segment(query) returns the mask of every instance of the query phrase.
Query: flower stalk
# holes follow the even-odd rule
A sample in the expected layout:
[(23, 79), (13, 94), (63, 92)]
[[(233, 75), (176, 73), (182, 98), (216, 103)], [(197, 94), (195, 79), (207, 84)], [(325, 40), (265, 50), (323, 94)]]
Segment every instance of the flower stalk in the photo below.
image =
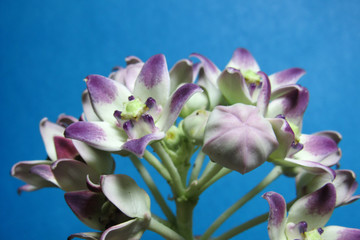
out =
[(132, 155), (131, 154), (130, 158), (132, 162), (140, 174), (156, 200), (166, 217), (170, 223), (175, 224), (176, 220), (175, 216), (174, 215), (157, 187), (151, 176), (147, 170), (141, 162), (136, 156)]
[(200, 238), (200, 240), (205, 240), (210, 238), (211, 236), (220, 226), (222, 224), (233, 214), (246, 203), (259, 193), (282, 174), (282, 168), (277, 166), (272, 169), (272, 170), (263, 180), (250, 191), (230, 207), (216, 219)]

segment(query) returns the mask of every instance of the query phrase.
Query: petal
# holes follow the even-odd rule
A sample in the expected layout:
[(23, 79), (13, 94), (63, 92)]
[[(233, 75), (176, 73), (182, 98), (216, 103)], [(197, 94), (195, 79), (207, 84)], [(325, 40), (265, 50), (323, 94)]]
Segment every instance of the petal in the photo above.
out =
[(65, 135), (63, 135), (65, 128), (59, 125), (49, 121), (47, 118), (43, 118), (40, 122), (40, 131), (46, 150), (47, 153), (50, 159), (53, 161), (57, 160), (57, 155), (54, 142), (54, 137), (57, 136), (63, 137)]
[(71, 139), (67, 139), (64, 137), (55, 136), (53, 140), (54, 142), (55, 147), (57, 156), (57, 159), (67, 158), (70, 159), (75, 159), (79, 154), (77, 150), (73, 144)]
[(123, 149), (128, 151), (131, 152), (137, 156), (141, 158), (143, 155), (145, 151), (147, 146), (152, 142), (154, 141), (163, 139), (165, 137), (165, 133), (163, 132), (156, 132), (144, 136), (138, 139), (135, 139), (127, 141), (123, 146)]
[(143, 62), (140, 63), (132, 64), (126, 67), (126, 73), (124, 81), (126, 86), (130, 91), (130, 92), (134, 92), (135, 84), (136, 80), (139, 75), (142, 68), (144, 64)]
[(220, 75), (220, 71), (210, 60), (203, 56), (195, 53), (189, 56), (198, 58), (201, 62), (201, 67), (199, 71), (198, 84), (200, 86), (205, 89), (204, 90), (208, 97), (210, 110), (211, 110), (221, 102), (222, 102), (223, 98), (223, 97), (217, 86), (217, 79)]
[(99, 117), (96, 114), (91, 103), (91, 101), (90, 96), (88, 90), (85, 90), (82, 94), (82, 103), (83, 109), (86, 119), (86, 121), (100, 121)]
[(146, 192), (138, 186), (134, 180), (130, 177), (126, 175), (122, 175), (103, 175), (101, 181), (101, 185), (103, 192), (108, 199), (110, 201), (121, 211), (128, 216), (134, 218), (138, 218), (142, 219), (151, 216), (150, 209), (150, 199)]
[(360, 197), (360, 195), (354, 196), (353, 195), (358, 187), (358, 183), (356, 181), (356, 176), (354, 172), (350, 170), (336, 170), (336, 177), (333, 183), (335, 185), (337, 196), (336, 202), (336, 206), (339, 206), (348, 204), (356, 200)]
[(268, 223), (268, 230), (269, 236), (271, 240), (286, 240), (285, 232), (286, 216), (286, 203), (283, 197), (279, 194), (275, 192), (266, 192), (262, 197), (268, 201), (270, 209)]
[(78, 122), (69, 126), (65, 131), (65, 136), (68, 138), (75, 139), (86, 143), (98, 149), (106, 151), (120, 151), (123, 145), (127, 138), (125, 132), (117, 127), (105, 122)]
[(257, 74), (261, 76), (262, 80), (262, 86), (257, 99), (257, 107), (258, 107), (261, 114), (264, 115), (266, 114), (270, 99), (271, 93), (271, 87), (268, 76), (263, 72), (259, 71)]
[(136, 240), (140, 239), (147, 226), (144, 222), (139, 219), (133, 219), (128, 221), (111, 227), (106, 230), (101, 236), (100, 240)]
[(84, 163), (76, 160), (61, 159), (54, 162), (51, 167), (54, 175), (59, 185), (59, 187), (65, 191), (75, 191), (88, 189), (87, 186), (87, 175), (89, 175), (91, 179), (95, 180), (100, 177), (90, 168)]
[[(334, 170), (320, 163), (316, 162), (287, 158), (286, 158), (279, 164), (281, 165), (290, 167), (294, 167), (298, 166), (302, 168), (311, 173), (316, 174), (322, 174), (324, 173), (329, 174), (329, 178), (330, 176), (332, 181), (335, 178), (336, 174)], [(280, 162), (275, 162), (278, 163)]]
[(307, 89), (303, 87), (296, 85), (292, 85), (292, 86), (281, 88), (276, 91), (272, 93), (272, 100), (268, 106), (267, 117), (274, 117), (279, 115), (283, 115), (290, 121), (296, 125), (301, 129), (303, 115), (305, 111), (308, 104), (309, 98), (309, 93)]
[(300, 68), (291, 68), (273, 74), (269, 76), (270, 81), (272, 89), (274, 90), (281, 87), (288, 85), (296, 84), (297, 81), (306, 73), (305, 70), (304, 70)]
[(28, 184), (24, 186), (19, 188), (18, 191), (19, 195), (22, 191), (32, 191), (45, 187), (56, 187), (52, 181), (49, 181), (36, 173), (37, 172), (33, 172), (29, 171), (35, 166), (42, 165), (48, 165), (52, 164), (52, 162), (47, 160), (39, 160), (35, 161), (22, 161), (17, 163), (12, 167), (11, 171), (11, 175), (27, 183)]
[(125, 58), (125, 62), (126, 62), (128, 66), (134, 64), (138, 63), (142, 63), (142, 61), (139, 57), (135, 56), (129, 56)]
[(46, 164), (40, 164), (32, 167), (31, 168), (29, 172), (33, 174), (35, 174), (39, 176), (45, 180), (54, 184), (54, 185), (58, 186), (58, 182), (56, 180), (54, 176), (50, 165)]
[(191, 96), (198, 92), (202, 92), (201, 88), (195, 84), (189, 83), (190, 84), (185, 84), (178, 88), (171, 96), (168, 102), (165, 107), (161, 116), (156, 125), (160, 130), (166, 132), (174, 123), (179, 115), (182, 108)]
[(303, 237), (305, 232), (307, 231), (308, 226), (306, 222), (304, 221), (303, 221), (296, 223), (290, 222), (286, 224), (286, 228), (285, 232), (286, 232), (287, 239), (292, 239), (297, 240), (304, 239)]
[(198, 63), (193, 63), (193, 68), (192, 66), (193, 70), (193, 75), (192, 82), (195, 83), (195, 82), (198, 77), (199, 72), (202, 67), (202, 66), (201, 62), (196, 62)]
[(311, 173), (304, 171), (300, 172), (302, 173), (297, 174), (296, 179), (296, 188), (297, 196), (300, 197), (313, 192), (319, 189), (323, 186), (328, 183), (332, 183), (334, 181), (333, 180), (330, 174), (325, 173), (321, 174), (317, 174)]
[(108, 174), (114, 173), (113, 172), (115, 168), (115, 163), (113, 158), (110, 154), (110, 153), (99, 150), (92, 147), (80, 141), (74, 140), (73, 141), (73, 142), (80, 155), (87, 165), (99, 173), (99, 175)]
[(100, 220), (102, 215), (102, 211), (101, 210), (106, 200), (105, 196), (103, 194), (86, 191), (79, 191), (75, 192), (69, 192), (65, 193), (65, 199), (67, 203), (76, 216), (80, 219), (83, 223), (91, 228), (99, 230), (104, 230), (105, 226)]
[(114, 111), (117, 110), (122, 109), (123, 103), (128, 101), (128, 98), (131, 94), (129, 90), (123, 85), (113, 80), (100, 75), (88, 75), (85, 80), (87, 85), (87, 87), (91, 100), (91, 102), (95, 112), (99, 118), (110, 123), (116, 124), (116, 120), (113, 116)]
[(79, 120), (74, 117), (69, 115), (61, 114), (60, 114), (56, 122), (56, 124), (57, 124), (61, 126), (66, 127), (73, 123), (78, 121)]
[(126, 122), (123, 124), (123, 128), (127, 135), (128, 135), (129, 139), (138, 139), (148, 134), (153, 133), (158, 131), (158, 130), (155, 125), (154, 120), (151, 115), (147, 114), (143, 114), (139, 119), (134, 120), (130, 120)]
[(360, 239), (360, 229), (349, 228), (337, 226), (328, 226), (323, 229), (324, 231), (322, 235), (320, 236), (324, 239), (329, 240), (356, 240)]
[(226, 68), (221, 74), (218, 79), (217, 83), (220, 90), (224, 96), (230, 104), (238, 103), (242, 103), (250, 105), (254, 104), (251, 99), (251, 98), (248, 87), (246, 83), (244, 78), (239, 70), (232, 68)]
[(181, 84), (188, 83), (192, 83), (193, 81), (193, 69), (192, 62), (186, 59), (184, 59), (179, 61), (174, 65), (170, 71), (170, 93), (174, 92)]
[(328, 221), (335, 207), (336, 199), (336, 191), (334, 185), (330, 183), (328, 183), (318, 190), (301, 198), (296, 201), (290, 209), (287, 222), (297, 223), (302, 221), (306, 222), (309, 230), (315, 229), (319, 227), (323, 227)]
[(169, 92), (170, 88), (170, 78), (165, 57), (164, 55), (160, 54), (151, 57), (146, 61), (139, 75), (136, 80), (134, 90), (134, 96), (139, 98), (144, 101), (150, 97), (154, 98), (159, 105), (164, 106), (170, 94)]
[(314, 133), (315, 135), (319, 135), (327, 137), (331, 139), (337, 143), (338, 145), (342, 138), (342, 136), (339, 132), (333, 131), (322, 131), (320, 132)]
[(270, 154), (277, 148), (278, 144), (270, 123), (261, 115), (256, 107), (238, 103), (234, 105), (225, 107), (221, 106), (216, 107), (210, 115), (205, 131), (203, 152), (209, 155), (210, 159), (228, 168), (238, 171), (243, 174), (252, 170), (264, 163)]
[(284, 159), (287, 155), (295, 139), (295, 136), (293, 131), (288, 123), (285, 119), (279, 118), (270, 118), (272, 119), (268, 119), (268, 120), (271, 124), (275, 134), (278, 142), (279, 142), (278, 148), (273, 152), (271, 154), (269, 158), (274, 159), (280, 159), (280, 160)]
[(73, 240), (71, 239), (77, 238), (89, 240), (99, 240), (101, 235), (101, 233), (99, 232), (82, 232), (84, 233), (79, 233), (73, 234), (68, 237), (68, 240)]
[(196, 53), (194, 53), (189, 56), (198, 58), (201, 62), (201, 66), (204, 72), (204, 74), (209, 81), (215, 85), (216, 85), (216, 83), (217, 79), (221, 72), (213, 62), (204, 56), (200, 54)]
[(255, 72), (258, 72), (260, 69), (257, 62), (249, 51), (243, 48), (239, 48), (235, 50), (232, 57), (230, 61), (227, 65), (226, 67), (230, 67), (241, 70), (242, 71), (251, 70)]
[(336, 164), (340, 160), (341, 156), (341, 152), (337, 145), (336, 141), (326, 135), (324, 135), (317, 133), (319, 134), (306, 135), (308, 134), (302, 134), (300, 137), (300, 143), (303, 144), (303, 149), (297, 153), (293, 155), (293, 159), (304, 160), (310, 160), (314, 162), (320, 162), (324, 165), (328, 166), (332, 166)]

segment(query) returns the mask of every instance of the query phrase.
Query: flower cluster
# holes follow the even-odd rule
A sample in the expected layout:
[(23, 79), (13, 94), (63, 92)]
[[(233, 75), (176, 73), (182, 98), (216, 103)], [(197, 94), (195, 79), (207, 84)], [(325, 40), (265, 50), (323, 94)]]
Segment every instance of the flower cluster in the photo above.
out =
[[(61, 114), (55, 124), (46, 118), (40, 121), (40, 131), (48, 156), (47, 160), (21, 161), (13, 166), (11, 175), (27, 183), (19, 191), (32, 191), (47, 187), (58, 187), (65, 191), (65, 200), (73, 212), (83, 223), (98, 231), (72, 234), (69, 239), (78, 238), (96, 240), (129, 239), (140, 239), (145, 230), (152, 230), (167, 239), (194, 239), (192, 212), (201, 193), (218, 180), (234, 170), (244, 175), (266, 163), (274, 165), (274, 169), (252, 190), (234, 204), (201, 235), (200, 239), (228, 239), (242, 232), (244, 227), (259, 224), (269, 216), (268, 227), (269, 236), (271, 240), (294, 239), (318, 240), (323, 239), (360, 239), (360, 230), (335, 226), (325, 226), (335, 208), (351, 203), (360, 198), (355, 192), (357, 187), (355, 173), (350, 170), (333, 169), (340, 164), (341, 152), (338, 145), (342, 135), (334, 131), (324, 131), (311, 134), (302, 133), (303, 116), (309, 101), (309, 91), (296, 83), (306, 72), (301, 68), (291, 68), (268, 75), (260, 69), (259, 65), (247, 49), (238, 48), (223, 71), (205, 56), (195, 53), (179, 61), (169, 70), (164, 54), (153, 55), (145, 62), (134, 56), (126, 58), (127, 67), (116, 67), (109, 76), (90, 75), (85, 78), (86, 88), (82, 96), (83, 111), (79, 119)], [(263, 196), (271, 206), (269, 214), (233, 229), (217, 237), (211, 236), (225, 220), (282, 174), (295, 178), (297, 195), (295, 200), (287, 204), (280, 193), (266, 192)], [(115, 173), (115, 163), (112, 154), (128, 157), (136, 167), (166, 217), (162, 219), (151, 212), (149, 195), (129, 176)], [(147, 170), (142, 163), (144, 158), (170, 184), (176, 206), (176, 215), (170, 208)], [(208, 164), (204, 167), (208, 155)]]

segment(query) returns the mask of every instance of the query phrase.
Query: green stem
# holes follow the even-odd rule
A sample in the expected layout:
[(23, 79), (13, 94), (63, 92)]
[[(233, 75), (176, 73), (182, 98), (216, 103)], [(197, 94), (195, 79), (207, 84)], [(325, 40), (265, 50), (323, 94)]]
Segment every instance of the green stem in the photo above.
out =
[(175, 191), (175, 197), (182, 197), (184, 194), (184, 188), (180, 175), (171, 158), (162, 147), (161, 143), (157, 142), (156, 142), (151, 145), (162, 161), (169, 173), (171, 178), (170, 184), (172, 184)]
[(156, 157), (147, 150), (146, 150), (143, 156), (145, 160), (157, 170), (168, 182), (170, 180), (170, 176), (168, 171), (167, 170)]
[(282, 174), (282, 172), (281, 167), (277, 166), (273, 168), (273, 169), (262, 181), (249, 192), (245, 195), (229, 208), (220, 216), (216, 219), (213, 223), (206, 231), (202, 236), (200, 240), (210, 239), (209, 238), (219, 227), (222, 224), (234, 213), (240, 208), (247, 202), (250, 200), (260, 192), (278, 177)]
[(199, 190), (214, 176), (223, 168), (222, 166), (216, 163), (210, 162), (209, 163), (206, 169), (207, 169), (207, 171), (203, 173), (199, 180), (197, 181), (192, 182), (187, 190), (186, 196), (189, 197), (195, 197), (199, 196), (201, 192)]
[(187, 201), (183, 201), (181, 200), (176, 202), (177, 212), (177, 228), (179, 233), (187, 240), (193, 240), (193, 234), (192, 230), (193, 226), (193, 210), (196, 205), (197, 201), (197, 198), (196, 200), (190, 199), (185, 200)]
[(164, 213), (166, 217), (171, 223), (175, 223), (176, 219), (170, 208), (168, 206), (157, 187), (148, 171), (137, 157), (133, 155), (130, 155), (130, 158), (136, 168), (144, 180), (154, 197), (157, 202)]
[(198, 154), (195, 160), (192, 171), (190, 177), (189, 184), (190, 184), (198, 178), (199, 174), (205, 158), (206, 156), (200, 149)]
[(152, 231), (157, 233), (166, 239), (177, 240), (183, 240), (185, 239), (173, 230), (165, 225), (156, 220), (157, 219), (152, 218), (148, 227), (148, 229)]
[[(228, 231), (218, 237), (217, 237), (212, 240), (226, 240), (231, 238), (255, 226), (264, 222), (268, 219), (269, 213), (267, 212), (252, 219), (236, 227), (235, 227)], [(288, 203), (287, 204), (287, 211), (292, 206), (297, 199), (297, 198), (292, 201)]]
[(231, 238), (253, 227), (264, 222), (268, 219), (269, 213), (265, 213), (263, 214), (258, 216), (238, 226), (215, 238), (212, 240), (226, 240)]
[(200, 192), (201, 194), (204, 191), (213, 184), (220, 179), (228, 174), (232, 172), (232, 170), (227, 168), (222, 168), (215, 176), (208, 181), (201, 187)]

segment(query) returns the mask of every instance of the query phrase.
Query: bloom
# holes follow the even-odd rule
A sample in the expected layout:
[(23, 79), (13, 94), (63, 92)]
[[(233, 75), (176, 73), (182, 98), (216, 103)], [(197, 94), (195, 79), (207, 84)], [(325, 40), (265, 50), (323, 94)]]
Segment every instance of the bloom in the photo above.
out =
[(338, 146), (339, 141), (341, 140), (341, 136), (339, 133), (332, 131), (324, 131), (311, 134), (301, 134), (300, 129), (295, 125), (290, 123), (282, 116), (277, 117), (269, 120), (271, 123), (279, 144), (279, 148), (274, 151), (269, 157), (269, 161), (273, 162), (278, 165), (286, 167), (285, 173), (290, 175), (297, 174), (302, 171), (301, 169), (317, 174), (326, 173), (330, 175), (331, 179), (335, 179), (335, 171), (329, 167), (338, 163), (341, 157), (341, 151)]
[(86, 79), (87, 88), (93, 110), (100, 121), (79, 122), (71, 125), (65, 130), (65, 137), (79, 140), (102, 150), (115, 152), (125, 150), (133, 153), (138, 156), (142, 156), (147, 145), (152, 142), (164, 138), (166, 131), (172, 126), (179, 114), (183, 105), (194, 93), (202, 91), (200, 87), (191, 83), (183, 84), (177, 87), (175, 91), (170, 95), (170, 78), (166, 62), (164, 55), (158, 54), (148, 59), (144, 64), (140, 72), (135, 81), (133, 92), (124, 85), (111, 79), (98, 75), (89, 75)]
[(150, 203), (150, 199), (146, 192), (138, 186), (134, 180), (128, 176), (119, 174), (120, 175), (107, 175), (102, 177), (99, 185), (95, 185), (90, 182), (88, 184), (94, 188), (93, 191), (77, 191), (66, 193), (65, 198), (66, 202), (78, 218), (85, 224), (90, 227), (101, 231), (102, 232), (77, 233), (70, 236), (69, 239), (76, 237), (87, 239), (97, 239), (101, 240), (120, 239), (140, 239), (144, 231), (145, 231), (151, 220)]
[[(235, 50), (231, 59), (222, 72), (208, 58), (196, 53), (192, 54), (191, 57), (195, 57), (199, 59), (201, 63), (200, 67), (198, 84), (205, 89), (209, 99), (211, 111), (217, 104), (227, 102), (227, 104), (242, 103), (252, 105), (257, 105), (265, 115), (270, 96), (279, 97), (296, 90), (293, 88), (298, 80), (305, 74), (305, 70), (298, 68), (291, 68), (273, 74), (268, 77), (265, 73), (261, 72), (258, 64), (249, 51), (243, 48), (239, 48)], [(297, 86), (296, 89), (306, 93), (307, 89)], [(293, 93), (292, 102), (297, 100)], [(291, 105), (287, 104), (288, 112)], [(279, 106), (273, 107), (277, 109), (282, 107)]]
[(319, 174), (315, 175), (310, 173), (304, 172), (301, 173), (296, 176), (296, 181), (297, 195), (302, 196), (312, 192), (320, 188), (324, 185), (331, 182), (334, 184), (336, 191), (336, 207), (349, 204), (359, 199), (360, 195), (354, 195), (355, 192), (358, 186), (358, 184), (356, 180), (356, 176), (354, 172), (350, 170), (346, 170), (340, 169), (342, 170), (335, 170), (336, 177), (332, 180), (327, 173)]
[(19, 188), (18, 192), (27, 191), (33, 191), (45, 187), (58, 187), (66, 191), (71, 191), (83, 189), (87, 189), (86, 180), (88, 174), (93, 181), (98, 182), (101, 174), (108, 174), (113, 172), (115, 166), (114, 161), (110, 154), (93, 148), (81, 142), (64, 138), (63, 133), (66, 126), (79, 121), (73, 117), (64, 115), (60, 115), (56, 123), (54, 123), (45, 118), (40, 121), (40, 131), (48, 156), (49, 160), (22, 161), (17, 163), (12, 167), (11, 175), (24, 181), (28, 184)]
[(268, 224), (268, 232), (271, 240), (292, 240), (296, 239), (303, 240), (316, 240), (325, 239), (330, 240), (353, 239), (360, 239), (360, 230), (335, 226), (324, 227), (328, 221), (335, 207), (336, 201), (336, 192), (335, 187), (332, 183), (328, 183), (316, 191), (302, 197), (295, 202), (290, 209), (287, 217), (286, 204), (284, 199), (280, 194), (273, 192), (267, 192), (262, 196), (268, 201), (270, 208)]

